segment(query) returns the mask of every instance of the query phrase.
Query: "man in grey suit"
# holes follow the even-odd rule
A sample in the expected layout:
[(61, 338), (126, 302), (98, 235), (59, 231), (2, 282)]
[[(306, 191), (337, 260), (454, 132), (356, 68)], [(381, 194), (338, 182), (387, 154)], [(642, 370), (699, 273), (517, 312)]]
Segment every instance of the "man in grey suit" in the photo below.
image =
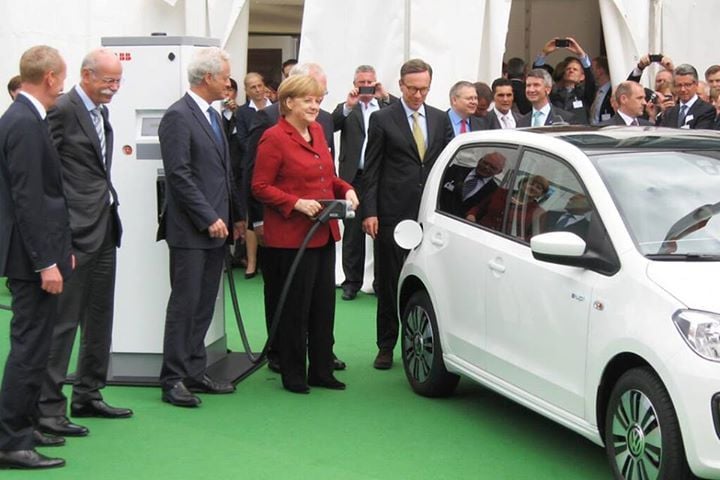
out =
[(62, 391), (78, 326), (82, 331), (70, 412), (76, 417), (96, 417), (119, 418), (132, 416), (132, 410), (112, 407), (105, 403), (100, 391), (106, 383), (113, 320), (116, 249), (120, 243), (121, 227), (117, 209), (118, 197), (111, 181), (113, 134), (106, 106), (121, 86), (122, 66), (117, 57), (108, 50), (98, 49), (89, 53), (82, 62), (80, 83), (59, 99), (54, 109), (50, 110), (48, 117), (53, 142), (60, 155), (64, 181), (63, 186), (68, 207), (74, 252), (77, 260), (77, 268), (72, 278), (67, 282), (58, 304), (58, 320), (54, 328), (47, 375), (43, 383), (39, 404), (39, 429), (47, 433), (66, 436), (82, 436), (88, 433), (87, 428), (71, 423), (66, 416), (67, 400)]
[(202, 401), (191, 392), (220, 394), (235, 392), (232, 383), (211, 379), (206, 373), (206, 354), (204, 339), (212, 319), (215, 301), (220, 284), (226, 246), (244, 233), (243, 207), (233, 179), (227, 140), (222, 130), (220, 115), (210, 104), (214, 101), (223, 99), (230, 82), (229, 55), (215, 46), (197, 51), (188, 66), (189, 92), (166, 110), (159, 127), (159, 137), (166, 180), (166, 202), (157, 237), (167, 240), (170, 256), (171, 292), (167, 307), (161, 373), (162, 400), (176, 406), (197, 407)]
[(65, 63), (56, 49), (46, 46), (37, 46), (26, 51), (19, 62), (23, 88), (17, 98), (0, 119), (0, 276), (7, 276), (12, 298), (13, 316), (10, 325), (10, 348), (5, 365), (0, 392), (0, 468), (36, 469), (64, 466), (64, 460), (45, 456), (35, 450), (36, 446), (63, 445), (64, 438), (47, 436), (35, 430), (37, 400), (48, 360), (58, 298), (72, 269), (70, 226), (63, 192), (60, 160), (50, 138), (46, 121), (46, 110), (54, 105), (63, 88), (66, 72)]
[(531, 112), (519, 118), (517, 123), (517, 127), (546, 126), (558, 123), (562, 123), (571, 124), (575, 122), (572, 114), (551, 104), (549, 96), (553, 86), (553, 82), (549, 73), (545, 69), (538, 68), (530, 71), (527, 76), (526, 81), (526, 95), (532, 106)]
[[(341, 138), (339, 158), (339, 177), (352, 184), (358, 195), (362, 195), (362, 179), (365, 162), (365, 154), (367, 143), (367, 130), (370, 116), (376, 111), (388, 106), (393, 99), (389, 96), (378, 82), (375, 69), (369, 65), (360, 65), (355, 70), (353, 84), (345, 102), (338, 104), (332, 114), (335, 131), (341, 130)], [(342, 265), (345, 277), (342, 287), (343, 291), (342, 300), (351, 300), (355, 298), (363, 283), (365, 256), (365, 238), (360, 221), (356, 219), (344, 220), (344, 228), (342, 240)]]

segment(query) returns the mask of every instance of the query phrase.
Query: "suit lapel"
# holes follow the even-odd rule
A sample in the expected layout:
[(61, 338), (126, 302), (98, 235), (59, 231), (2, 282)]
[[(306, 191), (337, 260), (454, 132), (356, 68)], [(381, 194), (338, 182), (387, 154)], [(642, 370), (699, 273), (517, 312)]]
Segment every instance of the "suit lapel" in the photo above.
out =
[[(223, 147), (217, 143), (213, 129), (203, 111), (202, 112), (196, 102), (186, 93), (185, 99), (193, 115), (220, 154), (223, 158)], [(223, 136), (223, 145), (226, 141)]]
[[(105, 168), (99, 138), (91, 117), (90, 113), (87, 109), (83, 101), (77, 92), (74, 86), (68, 94), (71, 102), (73, 106), (73, 110), (80, 126), (86, 136), (90, 141), (96, 153), (96, 158), (103, 171)], [(106, 129), (106, 148), (107, 146), (107, 128), (108, 122), (105, 121)], [(106, 115), (102, 115), (105, 120)]]

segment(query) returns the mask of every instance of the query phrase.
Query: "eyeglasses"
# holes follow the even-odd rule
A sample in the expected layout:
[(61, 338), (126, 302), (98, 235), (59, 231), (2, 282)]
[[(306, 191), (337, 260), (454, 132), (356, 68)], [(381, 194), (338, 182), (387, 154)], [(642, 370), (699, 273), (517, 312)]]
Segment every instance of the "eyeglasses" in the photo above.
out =
[(426, 95), (429, 91), (431, 87), (424, 87), (420, 88), (412, 86), (409, 86), (403, 83), (402, 85), (406, 88), (411, 95), (417, 95), (415, 94), (419, 93), (422, 95)]
[(690, 88), (696, 84), (695, 82), (691, 82), (689, 83), (677, 83), (676, 82), (675, 87), (679, 89), (682, 88)]

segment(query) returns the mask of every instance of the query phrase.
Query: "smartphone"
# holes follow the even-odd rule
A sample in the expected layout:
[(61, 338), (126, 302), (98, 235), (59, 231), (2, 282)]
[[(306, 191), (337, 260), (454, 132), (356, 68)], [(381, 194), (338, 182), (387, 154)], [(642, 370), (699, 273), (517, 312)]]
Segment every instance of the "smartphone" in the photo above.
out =
[(661, 63), (662, 61), (663, 55), (661, 54), (649, 54), (649, 61), (652, 63)]
[(360, 86), (358, 89), (358, 94), (361, 95), (374, 95), (376, 90), (374, 86)]
[(566, 38), (562, 38), (564, 39), (556, 39), (555, 42), (555, 46), (559, 48), (566, 48), (570, 47), (570, 40)]

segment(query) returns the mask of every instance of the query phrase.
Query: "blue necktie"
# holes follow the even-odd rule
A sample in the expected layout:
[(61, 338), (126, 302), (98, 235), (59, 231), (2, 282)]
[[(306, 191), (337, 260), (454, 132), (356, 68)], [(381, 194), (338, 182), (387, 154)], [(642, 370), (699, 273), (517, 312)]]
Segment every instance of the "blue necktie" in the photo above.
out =
[(682, 127), (684, 125), (688, 107), (687, 106), (686, 104), (682, 104), (680, 108), (678, 119), (678, 127)]
[(218, 115), (214, 108), (208, 106), (208, 114), (209, 112), (211, 126), (213, 130), (218, 144), (221, 145), (223, 144), (223, 140), (222, 133), (217, 116)]

